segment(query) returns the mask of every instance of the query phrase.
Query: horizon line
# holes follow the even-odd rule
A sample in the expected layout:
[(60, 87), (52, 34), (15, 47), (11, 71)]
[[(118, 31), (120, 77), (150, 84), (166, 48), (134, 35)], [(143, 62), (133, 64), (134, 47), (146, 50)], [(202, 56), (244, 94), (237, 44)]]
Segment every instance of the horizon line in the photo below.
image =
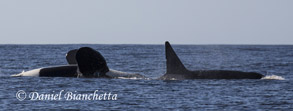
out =
[[(6, 44), (0, 43), (0, 45), (164, 45), (165, 43), (160, 44), (154, 43), (8, 43)], [(206, 43), (192, 44), (186, 43), (188, 44), (176, 43), (171, 43), (174, 45), (293, 45), (293, 44), (274, 44), (268, 43), (270, 44), (264, 43), (258, 43), (260, 44), (254, 43), (243, 43), (239, 44), (233, 43)]]

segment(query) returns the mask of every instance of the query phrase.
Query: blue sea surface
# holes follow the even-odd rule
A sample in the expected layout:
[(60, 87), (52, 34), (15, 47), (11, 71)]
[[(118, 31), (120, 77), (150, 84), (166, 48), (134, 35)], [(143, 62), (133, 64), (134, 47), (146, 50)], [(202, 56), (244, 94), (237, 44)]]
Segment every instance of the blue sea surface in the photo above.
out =
[[(155, 80), (166, 72), (166, 63), (164, 45), (113, 45), (75, 44), (73, 45), (0, 45), (0, 109), (5, 111), (16, 110), (39, 110), (43, 109), (50, 110), (64, 109), (77, 110), (283, 110), (288, 111), (293, 109), (293, 45), (173, 45), (174, 49), (185, 66), (191, 70), (234, 70), (250, 72), (257, 72), (269, 76), (274, 75), (279, 77), (271, 79), (249, 80), (245, 79), (241, 80)], [(121, 71), (142, 74), (150, 79), (116, 79), (94, 78), (76, 78), (54, 77), (11, 77), (10, 75), (38, 68), (59, 65), (67, 65), (65, 55), (70, 50), (79, 48), (84, 46), (91, 47), (99, 51), (105, 58), (110, 68)], [(75, 94), (93, 94), (96, 90), (100, 94), (108, 93), (117, 94), (116, 100), (65, 100), (65, 93), (71, 92)], [(29, 96), (33, 92), (40, 94), (57, 94), (61, 93), (62, 100), (31, 100)], [(25, 91), (19, 97), (26, 97), (23, 101), (19, 100), (17, 94), (20, 90)]]

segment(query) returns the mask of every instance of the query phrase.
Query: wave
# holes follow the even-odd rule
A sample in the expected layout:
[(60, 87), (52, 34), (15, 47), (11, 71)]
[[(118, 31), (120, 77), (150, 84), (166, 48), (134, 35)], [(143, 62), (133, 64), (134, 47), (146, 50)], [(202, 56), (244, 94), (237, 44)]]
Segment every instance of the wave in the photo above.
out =
[(280, 76), (274, 75), (268, 75), (260, 79), (267, 79), (280, 80), (284, 80), (286, 79)]

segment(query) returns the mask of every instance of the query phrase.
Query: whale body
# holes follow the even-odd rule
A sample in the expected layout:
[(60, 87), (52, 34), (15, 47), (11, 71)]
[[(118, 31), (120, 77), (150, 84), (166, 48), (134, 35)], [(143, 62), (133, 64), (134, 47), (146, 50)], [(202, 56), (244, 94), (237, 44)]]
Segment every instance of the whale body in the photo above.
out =
[(166, 41), (165, 44), (165, 48), (166, 64), (167, 68), (166, 69), (166, 74), (165, 74), (158, 79), (167, 80), (174, 80), (193, 79), (260, 79), (265, 76), (262, 76), (264, 75), (254, 72), (244, 72), (240, 71), (224, 70), (203, 70), (191, 71), (186, 68), (184, 66), (172, 47), (168, 41)]
[(121, 77), (126, 78), (146, 78), (140, 74), (136, 74), (119, 71), (111, 69), (108, 68), (106, 61), (102, 55), (97, 51), (91, 48), (87, 47), (82, 47), (82, 48), (69, 51), (66, 55), (66, 59), (69, 65), (54, 66), (35, 69), (17, 74), (11, 76), (28, 76), (49, 77), (76, 77), (97, 78), (117, 78)]
[[(11, 76), (28, 76), (51, 77), (76, 77), (97, 78), (121, 78), (119, 77), (128, 78), (147, 78), (142, 75), (124, 72), (111, 69), (108, 68), (107, 63), (103, 56), (97, 51), (91, 48), (87, 47), (82, 47), (82, 48), (72, 50), (67, 53), (66, 58), (68, 65), (54, 66), (50, 67), (40, 68), (28, 71), (13, 75)], [(157, 79), (164, 80), (173, 80), (196, 79), (261, 79), (264, 75), (254, 72), (247, 72), (227, 70), (204, 70), (190, 71), (184, 66), (172, 47), (168, 41), (165, 42), (166, 69), (166, 73), (162, 76)]]

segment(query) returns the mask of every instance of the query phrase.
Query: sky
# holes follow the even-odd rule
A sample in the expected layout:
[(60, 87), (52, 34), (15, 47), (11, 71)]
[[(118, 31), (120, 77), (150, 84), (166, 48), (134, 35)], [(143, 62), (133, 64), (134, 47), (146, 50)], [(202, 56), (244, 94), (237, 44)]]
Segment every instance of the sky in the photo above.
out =
[(0, 44), (101, 44), (164, 44), (165, 41), (169, 41), (174, 44), (288, 44), (293, 45), (293, 0), (0, 0)]

